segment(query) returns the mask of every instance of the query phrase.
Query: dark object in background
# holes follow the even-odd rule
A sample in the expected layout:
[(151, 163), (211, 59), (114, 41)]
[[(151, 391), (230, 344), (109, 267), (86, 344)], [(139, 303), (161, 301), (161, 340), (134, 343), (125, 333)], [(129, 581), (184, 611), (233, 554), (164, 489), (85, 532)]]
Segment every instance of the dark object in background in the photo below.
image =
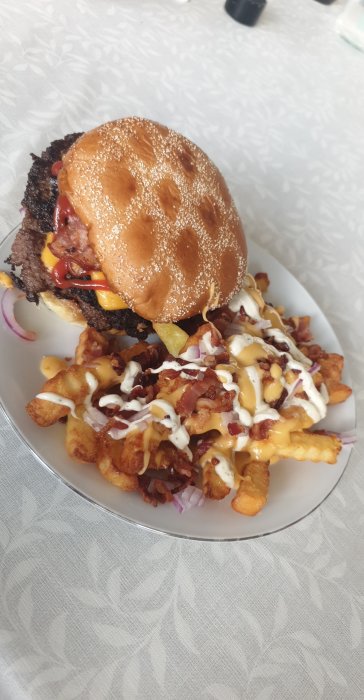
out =
[(317, 0), (315, 1), (322, 3), (320, 4), (328, 5), (332, 4), (335, 0)]
[(234, 19), (240, 23), (249, 26), (254, 26), (267, 3), (267, 0), (226, 0), (225, 7), (226, 12)]

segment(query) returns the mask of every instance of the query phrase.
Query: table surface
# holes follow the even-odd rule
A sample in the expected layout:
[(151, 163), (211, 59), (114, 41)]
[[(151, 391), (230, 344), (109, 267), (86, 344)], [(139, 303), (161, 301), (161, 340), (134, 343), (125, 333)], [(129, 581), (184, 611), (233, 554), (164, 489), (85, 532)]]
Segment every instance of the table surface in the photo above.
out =
[[(206, 150), (222, 171), (235, 198), (248, 235), (278, 258), (310, 291), (332, 323), (343, 346), (356, 392), (360, 438), (364, 396), (363, 323), (364, 277), (363, 162), (364, 56), (335, 34), (335, 21), (345, 3), (338, 1), (328, 8), (312, 0), (271, 0), (254, 30), (240, 26), (224, 13), (222, 0), (192, 0), (184, 5), (173, 0), (11, 0), (2, 0), (0, 11), (1, 30), (0, 101), (1, 147), (0, 157), (1, 239), (17, 222), (31, 152), (39, 153), (52, 139), (130, 114), (151, 117), (181, 131)], [(294, 527), (262, 539), (237, 543), (205, 543), (181, 541), (140, 530), (99, 511), (62, 485), (36, 461), (1, 414), (0, 421), (0, 697), (4, 700), (175, 698), (255, 699), (321, 698), (357, 700), (363, 696), (362, 629), (364, 594), (363, 542), (364, 506), (363, 448), (358, 441), (341, 482), (322, 507)]]

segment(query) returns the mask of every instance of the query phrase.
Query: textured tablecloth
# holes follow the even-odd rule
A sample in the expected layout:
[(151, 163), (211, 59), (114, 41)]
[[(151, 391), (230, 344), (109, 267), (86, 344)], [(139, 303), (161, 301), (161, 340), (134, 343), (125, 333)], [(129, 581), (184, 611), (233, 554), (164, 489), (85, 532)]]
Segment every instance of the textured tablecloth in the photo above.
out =
[[(99, 511), (66, 488), (43, 469), (1, 415), (0, 424), (0, 699), (9, 700), (173, 698), (184, 700), (199, 698), (265, 700), (330, 698), (356, 700), (364, 696), (362, 628), (364, 593), (363, 545), (364, 505), (363, 448), (359, 441), (339, 486), (320, 508), (296, 526), (260, 540), (216, 544), (181, 541), (140, 530)], [(356, 389), (360, 438), (364, 396), (363, 325), (364, 271), (363, 167), (364, 55), (335, 35), (335, 21), (344, 4), (338, 1), (328, 8), (312, 0), (271, 0), (255, 29), (242, 28), (224, 13), (222, 0), (192, 0), (184, 5), (170, 0), (1, 0), (0, 7), (1, 238), (16, 224), (31, 151), (38, 153), (52, 139), (118, 117), (134, 114), (154, 118), (184, 133), (206, 150), (225, 174), (249, 234), (270, 251), (307, 286), (332, 323), (342, 343)]]

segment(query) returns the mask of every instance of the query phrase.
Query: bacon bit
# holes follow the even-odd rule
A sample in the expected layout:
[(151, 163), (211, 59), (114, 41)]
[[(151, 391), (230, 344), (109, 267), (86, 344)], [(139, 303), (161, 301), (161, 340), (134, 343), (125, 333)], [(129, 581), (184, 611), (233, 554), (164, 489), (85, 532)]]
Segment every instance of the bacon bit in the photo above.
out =
[(256, 441), (267, 439), (270, 430), (276, 421), (271, 419), (267, 419), (260, 422), (254, 424), (249, 430), (249, 437), (253, 440), (258, 440)]
[(226, 352), (227, 353), (222, 353), (220, 354), (215, 356), (216, 362), (216, 364), (229, 364), (230, 362), (230, 358), (228, 353)]
[(329, 355), (317, 344), (313, 344), (309, 345), (298, 346), (301, 352), (314, 362), (317, 362), (323, 358), (325, 358)]
[[(116, 417), (115, 418), (112, 428), (113, 427), (122, 430), (128, 428), (128, 423), (123, 422), (123, 421)], [(125, 419), (127, 419), (125, 415)]]
[(270, 281), (267, 273), (263, 272), (259, 272), (254, 275), (254, 276), (258, 289), (263, 293), (265, 293), (270, 285)]
[(215, 368), (217, 364), (217, 357), (213, 355), (206, 355), (203, 359), (203, 361), (204, 365), (209, 367), (211, 368)]
[(165, 348), (161, 345), (154, 344), (150, 344), (143, 352), (133, 357), (133, 360), (137, 362), (141, 365), (143, 372), (149, 368), (154, 369), (158, 367), (163, 362), (166, 357), (166, 352)]
[(232, 422), (228, 424), (228, 431), (231, 436), (239, 435), (245, 431), (245, 428), (238, 423), (236, 422)]
[(208, 320), (211, 321), (220, 333), (224, 334), (226, 327), (230, 325), (235, 315), (235, 313), (230, 310), (228, 306), (223, 307), (213, 310), (209, 311), (207, 315)]
[(249, 316), (246, 312), (244, 307), (243, 304), (240, 308), (239, 313), (238, 311), (239, 318), (242, 322), (246, 322), (249, 321), (250, 317)]
[(283, 342), (279, 342), (272, 337), (268, 337), (264, 339), (266, 343), (271, 345), (281, 352), (289, 352), (289, 347), (287, 343)]
[(126, 364), (123, 358), (117, 353), (112, 353), (110, 357), (111, 357), (111, 364), (113, 368), (117, 374), (121, 374), (125, 370)]
[(286, 388), (283, 388), (282, 392), (280, 396), (277, 400), (268, 403), (273, 408), (277, 410), (282, 406), (288, 395), (288, 392)]
[(198, 440), (196, 447), (195, 445), (193, 450), (194, 454), (194, 461), (198, 462), (203, 455), (212, 447), (213, 443), (213, 438), (210, 439), (207, 438)]
[(262, 359), (258, 359), (258, 363), (261, 369), (265, 371), (270, 371), (271, 364), (278, 364), (284, 372), (288, 362), (288, 357), (285, 355), (278, 356), (274, 355), (270, 355), (266, 358)]
[(294, 330), (291, 333), (297, 344), (298, 343), (306, 343), (312, 340), (312, 335), (309, 327), (310, 325), (310, 316), (305, 316), (301, 317), (295, 316), (288, 319)]
[(207, 398), (207, 396), (203, 396), (202, 398), (199, 398), (196, 404), (196, 410), (207, 410), (212, 413), (229, 412), (233, 410), (233, 402), (235, 395), (235, 391), (232, 390), (230, 391), (221, 390), (219, 394), (213, 399)]
[(205, 372), (205, 376), (200, 380), (191, 380), (176, 405), (176, 412), (183, 417), (187, 417), (192, 414), (196, 406), (197, 400), (202, 396), (213, 386), (219, 386), (220, 383), (215, 373), (209, 369)]

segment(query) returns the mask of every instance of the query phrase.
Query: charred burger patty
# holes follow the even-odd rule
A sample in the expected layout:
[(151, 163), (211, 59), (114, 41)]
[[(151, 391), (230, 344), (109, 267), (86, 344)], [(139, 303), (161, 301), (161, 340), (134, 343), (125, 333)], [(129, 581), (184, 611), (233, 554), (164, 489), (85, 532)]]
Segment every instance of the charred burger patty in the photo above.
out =
[[(32, 154), (33, 163), (29, 173), (22, 205), (25, 211), (21, 227), (16, 236), (8, 262), (12, 267), (12, 277), (15, 285), (25, 292), (28, 300), (37, 303), (39, 302), (39, 294), (50, 290), (56, 297), (71, 300), (78, 304), (87, 323), (100, 331), (106, 331), (111, 329), (124, 330), (128, 336), (144, 339), (152, 330), (151, 323), (129, 309), (110, 311), (103, 309), (98, 302), (95, 290), (79, 288), (60, 289), (55, 285), (51, 275), (41, 260), (41, 254), (45, 244), (47, 233), (53, 231), (54, 221), (54, 213), (58, 196), (57, 175), (51, 172), (52, 166), (60, 160), (82, 133), (74, 133), (52, 142), (40, 157)], [(82, 242), (82, 229), (78, 232), (74, 226), (72, 233), (70, 253), (76, 254), (78, 245)]]

